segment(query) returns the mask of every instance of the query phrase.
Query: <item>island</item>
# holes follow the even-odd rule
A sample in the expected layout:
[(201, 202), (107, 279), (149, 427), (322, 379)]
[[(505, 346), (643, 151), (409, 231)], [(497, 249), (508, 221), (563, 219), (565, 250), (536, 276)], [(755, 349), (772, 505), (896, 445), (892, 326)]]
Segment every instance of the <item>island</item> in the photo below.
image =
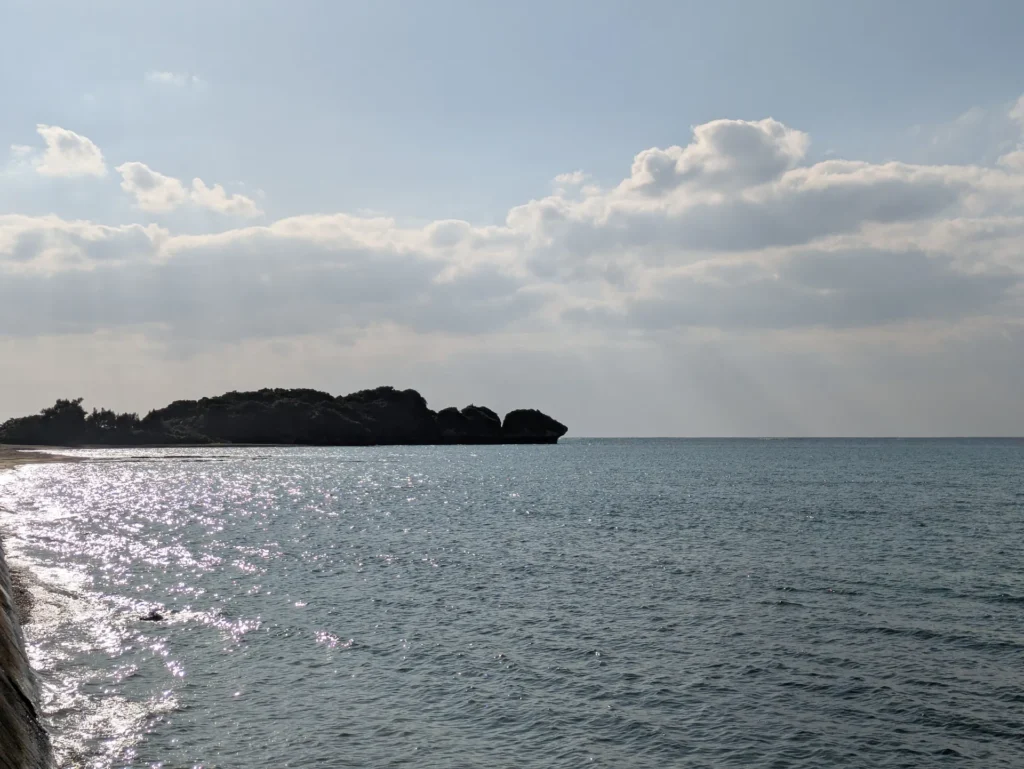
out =
[(197, 400), (178, 400), (141, 418), (136, 414), (97, 409), (87, 413), (80, 398), (59, 400), (38, 414), (8, 420), (0, 425), (0, 444), (48, 446), (114, 446), (230, 444), (344, 446), (460, 444), (554, 444), (568, 431), (566, 426), (534, 408), (509, 411), (503, 421), (494, 411), (482, 406), (450, 407), (437, 412), (428, 408), (426, 400), (416, 390), (384, 386), (337, 397), (314, 389), (265, 389), (247, 392), (234, 392)]

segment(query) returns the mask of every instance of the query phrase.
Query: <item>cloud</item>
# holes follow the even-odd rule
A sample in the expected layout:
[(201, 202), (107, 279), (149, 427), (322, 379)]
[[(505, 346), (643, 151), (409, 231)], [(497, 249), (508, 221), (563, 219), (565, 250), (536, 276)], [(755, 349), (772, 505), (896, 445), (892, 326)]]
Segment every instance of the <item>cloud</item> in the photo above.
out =
[(694, 128), (692, 142), (685, 147), (673, 146), (666, 149), (652, 148), (637, 154), (634, 160), (630, 177), (624, 184), (629, 188), (653, 195), (660, 195), (683, 185), (729, 189), (760, 184), (777, 178), (797, 164), (805, 155), (810, 142), (807, 135), (770, 118), (754, 122), (739, 120), (716, 120)]
[(576, 201), (557, 194), (513, 209), (507, 219), (507, 227), (532, 245), (526, 257), (531, 270), (546, 278), (578, 279), (600, 273), (613, 261), (618, 269), (669, 262), (683, 264), (706, 258), (708, 254), (803, 246), (822, 238), (853, 234), (871, 226), (925, 221), (945, 215), (962, 215), (972, 206), (1019, 205), (1024, 193), (1024, 179), (993, 170), (968, 167), (927, 167), (896, 163), (878, 165), (846, 161), (827, 161), (807, 167), (795, 167), (769, 182), (724, 190), (722, 178), (715, 178), (710, 189), (698, 185), (674, 186), (655, 196), (649, 188), (635, 189), (633, 176), (615, 188)]
[(148, 71), (145, 76), (146, 81), (153, 84), (167, 86), (171, 86), (180, 88), (191, 87), (197, 88), (206, 86), (206, 82), (200, 77), (194, 74), (186, 73), (179, 73), (167, 71)]
[(583, 184), (588, 178), (588, 174), (581, 170), (559, 174), (554, 179), (555, 184), (561, 186), (578, 186)]
[(1022, 131), (1024, 131), (1024, 95), (1021, 95), (1010, 110), (1009, 113), (1010, 118), (1019, 125)]
[(1009, 116), (1019, 129), (1019, 135), (1016, 149), (1010, 151), (1001, 156), (998, 160), (999, 165), (1018, 173), (1024, 172), (1024, 95), (1022, 95), (1010, 110)]
[(207, 186), (201, 179), (195, 178), (192, 183), (191, 200), (197, 205), (221, 213), (250, 218), (259, 216), (263, 213), (251, 198), (238, 194), (228, 195), (220, 184), (215, 184), (212, 188)]
[(151, 212), (165, 212), (172, 211), (188, 199), (188, 195), (180, 180), (158, 173), (141, 162), (129, 162), (119, 165), (115, 170), (122, 175), (121, 188), (134, 197), (139, 208)]
[[(0, 216), (0, 273), (15, 286), (21, 275), (52, 275), (118, 267), (137, 261), (144, 262), (156, 258), (162, 243), (169, 237), (167, 231), (154, 225), (137, 225), (109, 226), (81, 220), (67, 221), (53, 215), (40, 217), (8, 214)], [(31, 309), (31, 299), (14, 294), (8, 300), (16, 313)], [(48, 304), (45, 296), (34, 297), (43, 303), (42, 307)]]
[[(65, 177), (82, 176), (105, 176), (106, 168), (102, 153), (98, 147), (89, 139), (70, 130), (61, 127), (38, 124), (37, 131), (44, 140), (46, 147), (35, 161), (35, 167), (38, 173), (47, 176)], [(17, 153), (26, 154), (23, 147), (12, 148)]]
[(998, 161), (1000, 165), (1004, 166), (1008, 169), (1017, 173), (1024, 172), (1024, 149), (1020, 149), (1008, 153), (1000, 157)]
[(1024, 275), (1003, 268), (971, 273), (957, 268), (949, 255), (863, 250), (820, 251), (806, 250), (773, 260), (753, 260), (722, 264), (701, 265), (697, 269), (661, 275), (652, 294), (627, 299), (621, 312), (572, 310), (567, 315), (573, 320), (654, 330), (678, 329), (692, 327), (769, 330), (804, 328), (863, 328), (929, 320), (953, 321), (970, 315), (995, 312), (1003, 302), (1008, 302)]
[[(159, 327), (170, 339), (216, 339), (227, 342), (284, 335), (326, 333), (346, 328), (364, 328), (379, 324), (396, 324), (421, 331), (478, 334), (503, 328), (529, 315), (543, 300), (521, 280), (496, 268), (480, 267), (445, 277), (445, 262), (409, 247), (367, 246), (357, 232), (344, 239), (320, 237), (317, 222), (284, 220), (270, 227), (251, 227), (219, 235), (170, 237), (158, 227), (92, 228), (85, 223), (21, 217), (0, 223), (0, 326), (8, 333), (93, 333), (107, 328)], [(46, 307), (46, 313), (25, 313), (25, 307)]]
[[(932, 324), (1015, 323), (1024, 316), (1024, 175), (1014, 165), (938, 165), (832, 159), (809, 164), (807, 134), (769, 118), (757, 121), (721, 120), (694, 127), (688, 143), (638, 152), (623, 179), (611, 185), (574, 189), (587, 178), (581, 171), (557, 178), (554, 193), (510, 209), (503, 224), (483, 226), (452, 218), (413, 226), (379, 215), (311, 214), (213, 232), (175, 233), (152, 226), (110, 227), (49, 217), (0, 219), (0, 269), (4, 278), (5, 328), (18, 328), (17, 317), (36, 305), (54, 308), (34, 321), (56, 333), (153, 328), (177, 340), (213, 337), (223, 342), (288, 335), (357, 334), (383, 325), (413, 333), (472, 337), (507, 333), (609, 339), (618, 334), (655, 338), (674, 333), (849, 333)], [(253, 200), (196, 179), (189, 185), (135, 162), (118, 165), (123, 187), (146, 212), (167, 212), (189, 204), (244, 218), (261, 214)]]
[(252, 199), (240, 194), (228, 195), (220, 184), (209, 187), (199, 178), (194, 179), (190, 190), (179, 180), (157, 172), (140, 162), (126, 162), (115, 168), (122, 177), (121, 188), (134, 197), (139, 208), (152, 213), (163, 213), (172, 211), (187, 202), (220, 213), (244, 217), (256, 217), (263, 213)]
[(1015, 101), (994, 106), (973, 106), (947, 122), (929, 126), (915, 126), (911, 132), (914, 142), (914, 152), (917, 160), (932, 163), (991, 164), (1020, 142), (1024, 128), (1024, 97)]

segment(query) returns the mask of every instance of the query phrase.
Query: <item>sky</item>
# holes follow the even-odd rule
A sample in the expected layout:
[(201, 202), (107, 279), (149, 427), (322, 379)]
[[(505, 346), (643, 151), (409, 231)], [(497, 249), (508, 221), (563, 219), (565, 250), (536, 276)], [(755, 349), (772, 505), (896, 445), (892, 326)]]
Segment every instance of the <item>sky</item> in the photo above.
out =
[(60, 397), (85, 397), (85, 405), (144, 412), (175, 399), (270, 386), (313, 387), (339, 394), (383, 384), (419, 389), (433, 408), (478, 403), (498, 410), (538, 407), (569, 425), (571, 436), (867, 436), (1024, 435), (1024, 16), (1018, 2), (755, 2), (470, 0), (82, 2), (0, 0), (0, 419), (38, 411)]

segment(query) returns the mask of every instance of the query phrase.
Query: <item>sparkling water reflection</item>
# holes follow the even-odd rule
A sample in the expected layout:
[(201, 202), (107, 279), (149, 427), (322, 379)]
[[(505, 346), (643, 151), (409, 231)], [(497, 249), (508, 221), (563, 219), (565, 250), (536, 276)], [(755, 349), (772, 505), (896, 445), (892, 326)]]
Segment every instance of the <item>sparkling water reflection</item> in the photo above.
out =
[(1024, 744), (1022, 516), (1024, 495), (1019, 479), (1024, 443), (1010, 441), (570, 441), (558, 446), (101, 451), (75, 452), (104, 462), (28, 466), (0, 477), (0, 520), (13, 560), (30, 567), (38, 604), (27, 634), (45, 692), (46, 715), (66, 767), (607, 766), (1017, 766)]

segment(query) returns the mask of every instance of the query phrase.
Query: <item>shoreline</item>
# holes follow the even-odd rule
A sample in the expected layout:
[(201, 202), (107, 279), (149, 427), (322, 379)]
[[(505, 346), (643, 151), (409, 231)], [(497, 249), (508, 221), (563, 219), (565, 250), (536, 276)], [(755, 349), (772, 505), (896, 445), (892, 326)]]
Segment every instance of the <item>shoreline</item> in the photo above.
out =
[[(118, 449), (122, 450), (135, 449), (272, 448), (374, 448), (450, 446), (504, 446), (527, 445), (555, 445), (559, 443), (559, 439), (504, 439), (498, 440), (426, 441), (404, 441), (325, 443), (299, 442), (221, 442), (157, 443), (78, 443), (62, 445), (50, 444), (8, 444), (0, 443), (0, 463), (4, 450), (27, 452), (43, 452), (81, 450)], [(61, 456), (56, 459), (44, 461), (62, 461)]]
[[(0, 535), (0, 769), (51, 769), (54, 764), (50, 740), (39, 719), (39, 691), (34, 672), (29, 663), (25, 648), (22, 626), (31, 622), (32, 596), (20, 571), (8, 567), (2, 539)], [(22, 465), (61, 462), (70, 459), (40, 452), (26, 452), (0, 445), (0, 473), (13, 470)]]
[(48, 453), (48, 450), (57, 450), (61, 448), (52, 446), (40, 447), (16, 446), (0, 444), (0, 472), (12, 470), (19, 466), (27, 464), (36, 464), (75, 461), (73, 457), (62, 456)]
[[(25, 451), (20, 447), (0, 445), (0, 473), (13, 470), (22, 465), (75, 461), (73, 457), (60, 456), (33, 449)], [(30, 623), (34, 600), (27, 586), (27, 581), (20, 569), (10, 567), (5, 564), (0, 567), (7, 570), (12, 590), (17, 619), (22, 626)], [(3, 542), (2, 532), (0, 535), (0, 559), (4, 559)]]

